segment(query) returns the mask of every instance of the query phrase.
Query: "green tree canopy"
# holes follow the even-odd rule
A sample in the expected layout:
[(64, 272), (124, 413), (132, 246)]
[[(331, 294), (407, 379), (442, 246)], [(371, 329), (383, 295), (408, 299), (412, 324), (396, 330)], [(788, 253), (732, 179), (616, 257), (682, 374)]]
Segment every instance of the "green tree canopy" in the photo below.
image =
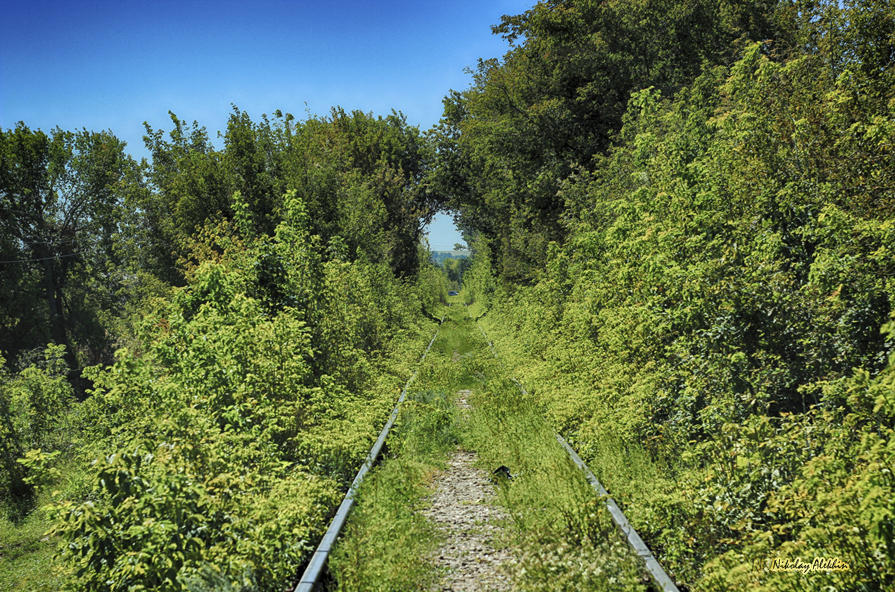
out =
[[(19, 123), (14, 130), (0, 130), (0, 235), (4, 252), (3, 279), (17, 295), (3, 311), (6, 329), (0, 348), (16, 353), (53, 341), (67, 347), (66, 360), (73, 372), (79, 368), (74, 344), (83, 345), (91, 324), (89, 307), (79, 306), (78, 295), (87, 279), (100, 276), (105, 262), (115, 259), (114, 246), (120, 222), (123, 181), (135, 170), (135, 163), (123, 153), (124, 144), (109, 132), (68, 132), (57, 128), (48, 134)], [(40, 294), (44, 306), (37, 307), (22, 296)]]

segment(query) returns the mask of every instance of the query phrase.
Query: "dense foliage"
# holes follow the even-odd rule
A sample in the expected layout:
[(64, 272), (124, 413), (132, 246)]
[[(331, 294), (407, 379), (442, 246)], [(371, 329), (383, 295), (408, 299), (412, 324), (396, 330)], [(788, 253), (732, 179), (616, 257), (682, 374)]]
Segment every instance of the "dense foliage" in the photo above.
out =
[[(64, 578), (71, 589), (176, 590), (220, 585), (280, 589), (302, 564), (432, 328), (434, 307), (461, 281), (499, 347), (553, 424), (581, 451), (677, 580), (692, 589), (890, 589), (895, 583), (893, 308), (895, 301), (895, 14), (888, 0), (546, 0), (494, 27), (511, 45), (503, 59), (479, 61), (468, 89), (447, 95), (443, 120), (423, 135), (397, 112), (384, 117), (340, 110), (301, 121), (279, 111), (256, 122), (235, 107), (217, 149), (204, 128), (172, 116), (172, 131), (145, 130), (151, 158), (137, 163), (112, 132), (0, 129), (0, 496), (6, 524), (51, 514)], [(450, 259), (438, 270), (419, 246), (423, 227), (439, 209), (452, 209), (473, 251), (472, 261)], [(849, 570), (795, 573), (775, 570), (773, 561), (839, 558)]]
[[(116, 282), (124, 281), (116, 241), (121, 220), (123, 186), (137, 181), (136, 163), (123, 153), (124, 144), (108, 132), (68, 132), (57, 128), (49, 134), (31, 130), (21, 122), (14, 130), (0, 130), (0, 306), (0, 348), (13, 362), (51, 341), (66, 346), (64, 357), (73, 378), (77, 379), (80, 366), (101, 362), (104, 343), (103, 311), (115, 309)], [(83, 395), (81, 382), (73, 380), (78, 393)]]
[[(553, 422), (600, 469), (602, 478), (680, 581), (695, 589), (888, 589), (895, 581), (895, 497), (890, 325), (886, 325), (894, 303), (892, 202), (895, 197), (895, 16), (887, 2), (779, 3), (757, 21), (774, 23), (773, 37), (743, 38), (730, 63), (705, 57), (676, 86), (643, 76), (625, 89), (630, 99), (609, 144), (586, 140), (595, 128), (583, 123), (568, 132), (594, 149), (589, 155), (570, 154), (544, 191), (554, 209), (548, 220), (528, 214), (516, 229), (517, 198), (528, 208), (534, 203), (520, 187), (541, 188), (546, 168), (524, 169), (508, 147), (551, 146), (547, 132), (520, 143), (513, 122), (530, 121), (535, 102), (518, 102), (528, 113), (509, 117), (514, 88), (497, 81), (512, 79), (519, 55), (529, 55), (528, 67), (538, 72), (552, 64), (539, 32), (476, 78), (471, 89), (447, 101), (446, 119), (460, 127), (455, 156), (492, 170), (476, 191), (457, 197), (463, 220), (480, 236), (465, 287), (488, 308), (485, 318), (503, 346), (514, 352), (517, 373), (541, 400)], [(839, 558), (851, 569), (805, 574), (773, 570), (772, 560)], [(591, 2), (542, 3), (512, 24), (565, 19)], [(479, 102), (502, 95), (507, 111), (482, 110)], [(499, 229), (477, 217), (494, 220), (500, 210), (507, 225)], [(597, 45), (598, 59), (616, 59), (618, 55)], [(546, 94), (560, 106), (566, 96), (549, 88)], [(565, 28), (547, 31), (568, 46)], [(599, 29), (599, 40), (615, 34), (589, 20)]]
[(13, 521), (21, 520), (34, 506), (33, 487), (52, 476), (51, 464), (54, 459), (70, 445), (71, 431), (68, 418), (74, 399), (70, 383), (66, 380), (67, 368), (63, 358), (64, 346), (50, 345), (36, 361), (19, 373), (13, 375), (5, 365), (5, 360), (0, 356), (0, 464), (0, 490), (4, 495), (8, 512)]
[(461, 288), (463, 275), (469, 268), (471, 264), (471, 259), (464, 255), (459, 257), (443, 257), (439, 263), (437, 257), (432, 257), (440, 266), (447, 278), (449, 283), (449, 288), (453, 291), (459, 291)]
[[(64, 553), (76, 567), (81, 584), (92, 590), (111, 583), (112, 589), (176, 589), (208, 562), (233, 577), (248, 571), (264, 589), (286, 582), (309, 551), (309, 542), (318, 536), (355, 463), (367, 448), (395, 388), (375, 354), (397, 330), (411, 329), (422, 306), (412, 290), (373, 295), (377, 271), (357, 262), (321, 261), (307, 232), (307, 215), (300, 200), (290, 192), (285, 202), (285, 218), (271, 239), (263, 239), (234, 253), (226, 248), (222, 262), (201, 264), (192, 274), (191, 280), (156, 317), (146, 318), (144, 350), (138, 359), (121, 350), (113, 366), (90, 371), (96, 389), (81, 410), (85, 439), (107, 455), (93, 466), (94, 482), (90, 501), (62, 503), (63, 519), (56, 532), (69, 542)], [(281, 306), (267, 296), (263, 281), (268, 265), (277, 265), (282, 277), (277, 288), (294, 299), (294, 305)]]
[(774, 31), (770, 3), (761, 0), (731, 3), (708, 0), (691, 2), (614, 0), (541, 1), (523, 15), (505, 17), (493, 30), (514, 44), (502, 60), (482, 60), (472, 72), (474, 84), (464, 92), (454, 92), (445, 98), (445, 115), (435, 133), (439, 150), (438, 186), (461, 212), (461, 224), (485, 235), (499, 245), (498, 269), (507, 279), (526, 280), (545, 260), (548, 241), (561, 240), (566, 233), (562, 225), (564, 205), (559, 185), (578, 167), (590, 168), (591, 158), (607, 150), (621, 123), (631, 92), (652, 86), (669, 95), (691, 82), (705, 66), (732, 62), (737, 46), (749, 39), (763, 39)]
[[(219, 152), (196, 124), (189, 130), (176, 116), (169, 141), (161, 132), (146, 130), (153, 159), (139, 166), (123, 157), (130, 176), (109, 173), (86, 189), (85, 171), (71, 163), (96, 157), (97, 146), (65, 143), (92, 140), (94, 135), (33, 132), (23, 125), (3, 134), (5, 154), (31, 158), (29, 170), (42, 184), (22, 178), (23, 165), (4, 161), (4, 236), (19, 257), (46, 254), (33, 245), (50, 243), (54, 229), (82, 211), (85, 222), (69, 231), (69, 249), (13, 264), (43, 269), (48, 303), (62, 302), (56, 313), (28, 319), (15, 298), (3, 312), (12, 331), (30, 321), (38, 343), (61, 324), (64, 334), (34, 364), (26, 342), (9, 352), (12, 366), (0, 376), (2, 501), (11, 518), (26, 516), (38, 501), (54, 503), (57, 519), (51, 533), (63, 544), (59, 555), (70, 588), (97, 590), (178, 590), (225, 582), (277, 590), (294, 577), (322, 532), (433, 326), (433, 310), (446, 296), (447, 281), (418, 246), (423, 224), (434, 212), (420, 183), (428, 159), (425, 141), (398, 113), (385, 118), (334, 110), (332, 116), (295, 123), (289, 115), (256, 124), (236, 109)], [(106, 333), (104, 340), (90, 341), (70, 312), (73, 289), (99, 300), (104, 289), (114, 306), (95, 306), (91, 313)], [(13, 277), (23, 291), (42, 288), (37, 272)], [(108, 275), (96, 271), (104, 238), (109, 241)], [(87, 385), (85, 402), (75, 406), (70, 385)], [(67, 375), (66, 351), (83, 369), (76, 378)], [(99, 211), (108, 212), (108, 234), (101, 234)], [(103, 134), (118, 155), (122, 146)], [(61, 167), (68, 167), (65, 181), (56, 179)], [(32, 238), (26, 230), (49, 229)], [(49, 158), (36, 150), (48, 144)]]

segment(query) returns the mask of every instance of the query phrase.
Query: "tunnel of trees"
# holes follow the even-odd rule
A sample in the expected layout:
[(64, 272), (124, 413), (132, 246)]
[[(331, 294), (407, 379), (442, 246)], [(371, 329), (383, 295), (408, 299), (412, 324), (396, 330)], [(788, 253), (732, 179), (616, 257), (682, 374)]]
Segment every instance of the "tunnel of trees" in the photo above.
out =
[[(835, 589), (885, 590), (895, 584), (895, 441), (891, 316), (895, 294), (895, 14), (887, 0), (688, 0), (548, 0), (493, 27), (510, 44), (506, 55), (474, 65), (469, 88), (448, 92), (439, 124), (422, 132), (397, 111), (385, 116), (340, 110), (301, 121), (282, 111), (255, 120), (235, 106), (217, 149), (204, 128), (171, 115), (171, 130), (145, 128), (149, 158), (137, 163), (111, 131), (32, 130), (24, 123), (0, 131), (0, 494), (9, 525), (19, 523), (52, 498), (52, 535), (65, 543), (59, 557), (75, 589), (183, 589), (209, 566), (236, 579), (248, 570), (261, 590), (281, 587), (310, 552), (293, 541), (318, 538), (428, 333), (449, 288), (482, 308), (516, 375), (538, 396), (548, 418), (594, 466), (654, 550), (689, 589), (722, 590), (754, 587), (748, 567), (763, 558), (839, 557), (853, 568), (825, 575)], [(471, 249), (471, 259), (433, 264), (420, 239), (437, 212), (451, 212)], [(762, 580), (760, 590), (798, 589), (782, 571)], [(619, 463), (640, 467), (638, 475), (612, 478)]]

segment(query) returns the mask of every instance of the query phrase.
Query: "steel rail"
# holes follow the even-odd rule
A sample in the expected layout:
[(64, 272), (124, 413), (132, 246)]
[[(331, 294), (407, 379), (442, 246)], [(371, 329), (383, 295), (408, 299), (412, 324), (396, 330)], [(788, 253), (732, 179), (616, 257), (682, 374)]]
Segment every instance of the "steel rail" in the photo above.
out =
[[(312, 592), (319, 582), (330, 553), (343, 526), (356, 500), (356, 493), (365, 476), (377, 459), (384, 445), (386, 438), (398, 415), (400, 405), (405, 399), (409, 387), (417, 375), (419, 368), (417, 367), (404, 387), (388, 420), (357, 474), (330, 525), (314, 553), (310, 562), (293, 590), (297, 592)], [(445, 315), (440, 320), (439, 326), (420, 360), (418, 366), (423, 362), (437, 337)]]
[[(613, 521), (626, 539), (629, 545), (643, 563), (646, 570), (653, 582), (664, 592), (680, 592), (674, 581), (667, 574), (653, 554), (627, 519), (618, 505), (598, 480), (586, 464), (577, 453), (560, 434), (556, 433), (556, 439), (572, 460), (584, 473), (588, 481), (591, 485), (603, 499)], [(481, 326), (475, 319), (467, 306), (469, 316), (477, 325), (495, 357), (499, 360), (494, 346)], [(524, 395), (529, 395), (523, 385), (517, 379), (510, 377)]]
[(629, 545), (641, 560), (654, 583), (665, 592), (679, 592), (678, 588), (664, 570), (655, 557), (625, 516), (619, 507), (576, 452), (561, 435), (557, 433), (556, 437), (576, 465), (584, 472), (586, 477), (594, 489), (602, 496), (613, 521), (627, 540)]

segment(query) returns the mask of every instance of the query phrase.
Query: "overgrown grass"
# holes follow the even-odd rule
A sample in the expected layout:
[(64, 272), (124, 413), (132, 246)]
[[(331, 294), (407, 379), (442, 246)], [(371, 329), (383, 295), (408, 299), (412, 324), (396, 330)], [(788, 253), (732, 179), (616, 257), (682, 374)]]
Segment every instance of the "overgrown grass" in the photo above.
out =
[(38, 510), (30, 514), (21, 521), (12, 522), (5, 516), (0, 516), (0, 592), (23, 591), (46, 592), (58, 590), (62, 587), (63, 579), (53, 561), (53, 556), (59, 541), (46, 535), (51, 526), (51, 520), (46, 512)]
[(430, 464), (401, 457), (387, 462), (364, 483), (358, 498), (358, 504), (329, 563), (330, 569), (338, 585), (337, 589), (345, 591), (410, 590), (426, 584), (433, 574), (424, 557), (437, 545), (437, 535), (418, 511), (422, 507), (427, 477), (435, 468)]
[[(491, 352), (466, 307), (454, 306), (449, 310), (441, 331), (419, 375), (417, 386), (402, 411), (397, 430), (389, 442), (391, 456), (362, 489), (360, 503), (331, 563), (341, 590), (401, 590), (424, 589), (438, 575), (425, 558), (437, 542), (436, 534), (417, 511), (423, 507), (426, 481), (433, 470), (442, 465), (447, 452), (458, 445), (477, 452), (479, 465), (489, 473), (503, 464), (514, 474), (511, 480), (499, 478), (499, 503), (506, 507), (511, 517), (506, 539), (495, 543), (510, 545), (520, 562), (515, 570), (516, 589), (540, 591), (646, 589), (640, 567), (616, 531), (601, 500), (556, 442), (553, 432), (542, 418), (536, 398), (523, 395)], [(463, 388), (473, 391), (468, 400), (475, 408), (465, 421), (458, 421), (452, 395)]]
[(466, 444), (477, 451), (480, 465), (490, 472), (501, 465), (509, 468), (512, 479), (498, 478), (500, 503), (506, 506), (512, 516), (511, 541), (520, 563), (514, 577), (517, 590), (536, 591), (646, 589), (641, 569), (626, 544), (618, 535), (603, 502), (558, 444), (553, 432), (543, 419), (536, 398), (522, 394), (512, 381), (504, 378), (489, 381), (487, 389), (474, 394), (469, 400), (476, 410), (471, 415)]
[[(513, 542), (518, 551), (521, 566), (515, 575), (518, 590), (645, 590), (647, 581), (639, 564), (616, 531), (602, 500), (557, 442), (554, 431), (545, 418), (546, 407), (536, 391), (526, 395), (510, 377), (518, 368), (511, 362), (523, 360), (529, 364), (534, 361), (522, 351), (505, 352), (498, 349), (499, 361), (491, 364), (497, 371), (484, 383), (485, 389), (470, 399), (476, 410), (468, 430), (468, 445), (476, 449), (483, 468), (509, 467), (513, 479), (499, 479), (501, 503), (507, 506), (513, 518)], [(648, 458), (638, 455), (638, 462), (630, 463), (619, 444), (602, 448), (608, 462), (600, 466), (613, 472), (612, 484), (641, 483), (641, 472), (653, 472)], [(472, 302), (469, 307), (470, 317), (482, 321), (490, 335), (491, 329), (481, 302)], [(474, 330), (481, 335), (477, 322)]]
[(339, 590), (349, 591), (422, 589), (432, 583), (437, 576), (427, 557), (438, 544), (438, 534), (419, 511), (424, 507), (430, 475), (444, 466), (445, 457), (458, 443), (457, 409), (453, 398), (451, 365), (455, 349), (462, 341), (451, 320), (447, 319), (423, 365), (387, 442), (388, 457), (365, 481), (358, 494), (358, 503), (330, 560), (330, 568)]

